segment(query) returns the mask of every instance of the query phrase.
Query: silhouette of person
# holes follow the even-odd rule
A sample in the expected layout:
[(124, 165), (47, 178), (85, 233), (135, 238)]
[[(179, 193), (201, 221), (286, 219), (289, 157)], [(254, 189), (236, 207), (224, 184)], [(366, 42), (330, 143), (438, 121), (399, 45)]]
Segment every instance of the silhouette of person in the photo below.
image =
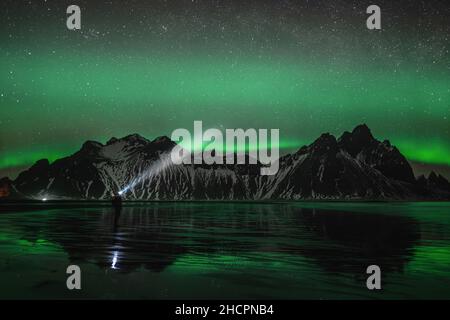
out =
[(112, 204), (114, 208), (114, 231), (117, 227), (117, 224), (120, 217), (121, 212), (122, 208), (122, 197), (118, 194), (114, 194), (112, 198)]

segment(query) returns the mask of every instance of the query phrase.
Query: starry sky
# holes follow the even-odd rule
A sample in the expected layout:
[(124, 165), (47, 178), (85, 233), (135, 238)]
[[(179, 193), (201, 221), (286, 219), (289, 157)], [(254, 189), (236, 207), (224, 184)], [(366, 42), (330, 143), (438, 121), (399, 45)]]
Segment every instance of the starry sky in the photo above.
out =
[[(131, 1), (41, 0), (21, 1), (3, 0), (0, 4), (0, 175), (13, 177), (42, 157), (54, 160), (77, 151), (85, 140), (104, 141), (136, 132), (150, 139), (171, 133), (176, 128), (193, 129), (193, 120), (202, 120), (205, 128), (279, 128), (281, 153), (290, 152), (312, 141), (325, 131), (337, 135), (365, 122), (379, 140), (390, 139), (411, 162), (418, 173), (436, 169), (449, 177), (450, 155), (449, 123), (450, 109), (450, 10), (445, 1), (399, 1), (247, 0), (173, 0)], [(69, 31), (66, 27), (66, 7), (73, 3), (81, 7), (82, 30)], [(380, 5), (382, 15), (382, 30), (368, 30), (366, 8), (372, 4)]]

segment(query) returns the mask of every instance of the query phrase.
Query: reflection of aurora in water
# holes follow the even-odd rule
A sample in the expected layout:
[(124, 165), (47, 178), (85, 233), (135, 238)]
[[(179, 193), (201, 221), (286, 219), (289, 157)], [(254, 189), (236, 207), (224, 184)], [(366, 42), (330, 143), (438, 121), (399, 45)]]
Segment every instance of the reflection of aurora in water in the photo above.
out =
[[(258, 251), (258, 247), (272, 246), (274, 252), (290, 251), (313, 258), (327, 269), (342, 268), (343, 263), (331, 263), (337, 261), (346, 262), (347, 267), (353, 264), (356, 269), (360, 263), (351, 258), (352, 254), (360, 259), (381, 259), (387, 263), (387, 270), (400, 268), (410, 257), (410, 249), (418, 239), (417, 223), (413, 219), (403, 217), (366, 214), (362, 217), (349, 213), (296, 208), (284, 204), (262, 206), (246, 204), (240, 205), (220, 205), (232, 213), (216, 218), (212, 215), (203, 216), (218, 206), (157, 205), (142, 207), (123, 207), (120, 213), (113, 212), (108, 209), (97, 209), (102, 218), (93, 224), (88, 220), (69, 215), (65, 217), (53, 216), (58, 220), (46, 226), (49, 240), (59, 243), (76, 260), (90, 260), (96, 256), (99, 248), (106, 248), (105, 256), (109, 261), (96, 260), (99, 265), (108, 268), (117, 268), (124, 272), (131, 271), (143, 264), (154, 270), (163, 271), (163, 264), (158, 264), (158, 260), (167, 261), (166, 267), (179, 255), (189, 251), (190, 238), (199, 230), (212, 230), (196, 240), (195, 251), (201, 255), (223, 250), (247, 255), (247, 251)], [(71, 234), (75, 227), (88, 236), (76, 240), (80, 243), (72, 242), (72, 236), (66, 239), (65, 234)], [(231, 238), (223, 248), (222, 241), (237, 231), (242, 233), (243, 237)], [(288, 219), (284, 220), (276, 219), (276, 213), (280, 205)], [(281, 236), (286, 232), (286, 238), (280, 242), (271, 242)], [(58, 225), (61, 236), (51, 230)], [(246, 240), (246, 233), (256, 235)], [(308, 246), (319, 240), (321, 245)], [(186, 233), (177, 233), (185, 228)], [(345, 271), (351, 272), (353, 267)], [(293, 242), (285, 241), (290, 238)], [(344, 246), (339, 249), (336, 245)], [(341, 250), (348, 251), (348, 255)], [(152, 267), (152, 263), (159, 267)], [(328, 242), (332, 247), (327, 247)]]
[[(0, 215), (0, 234), (2, 242), (9, 245), (0, 245), (0, 256), (12, 266), (0, 274), (0, 280), (16, 279), (11, 272), (28, 270), (28, 263), (17, 267), (13, 264), (32, 258), (35, 263), (33, 268), (48, 268), (48, 259), (60, 258), (62, 264), (74, 263), (80, 265), (98, 280), (106, 272), (122, 284), (107, 288), (122, 297), (133, 297), (140, 286), (147, 294), (161, 292), (171, 286), (169, 296), (184, 291), (183, 281), (196, 281), (195, 290), (187, 293), (207, 297), (218, 295), (228, 298), (227, 291), (236, 294), (236, 287), (242, 296), (263, 295), (270, 297), (361, 297), (371, 295), (359, 281), (365, 277), (365, 267), (376, 262), (383, 270), (383, 297), (397, 297), (410, 294), (419, 297), (431, 293), (438, 297), (449, 291), (450, 275), (447, 267), (450, 258), (442, 248), (450, 247), (450, 222), (445, 214), (448, 210), (448, 203), (421, 204), (369, 204), (265, 203), (149, 203), (144, 205), (123, 206), (121, 213), (109, 208), (68, 209)], [(142, 280), (131, 289), (123, 290), (137, 277)], [(58, 289), (43, 286), (43, 291), (58, 293)], [(310, 286), (309, 279), (319, 280), (320, 286)], [(223, 290), (218, 290), (210, 283), (220, 283)], [(426, 288), (427, 280), (434, 284)], [(439, 278), (440, 284), (432, 280)]]

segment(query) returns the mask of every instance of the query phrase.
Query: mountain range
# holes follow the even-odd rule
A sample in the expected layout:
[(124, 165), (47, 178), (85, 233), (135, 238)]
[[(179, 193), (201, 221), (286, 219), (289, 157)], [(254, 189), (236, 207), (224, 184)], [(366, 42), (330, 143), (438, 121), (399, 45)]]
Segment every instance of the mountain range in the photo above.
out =
[(0, 178), (0, 198), (15, 199), (78, 199), (101, 200), (110, 199), (112, 194), (122, 191), (124, 199), (131, 200), (323, 200), (446, 200), (450, 199), (450, 184), (444, 177), (433, 172), (428, 177), (422, 176), (416, 178), (410, 165), (400, 151), (387, 140), (381, 142), (374, 137), (368, 127), (363, 124), (356, 127), (350, 132), (345, 132), (338, 138), (328, 133), (324, 133), (310, 145), (302, 147), (294, 153), (279, 157), (279, 172), (272, 176), (260, 176), (261, 164), (229, 164), (173, 165), (170, 160), (170, 152), (176, 143), (164, 136), (151, 141), (135, 134), (118, 139), (113, 137), (105, 144), (93, 141), (86, 141), (78, 152), (50, 163), (47, 159), (39, 160), (27, 170), (21, 172), (15, 180)]

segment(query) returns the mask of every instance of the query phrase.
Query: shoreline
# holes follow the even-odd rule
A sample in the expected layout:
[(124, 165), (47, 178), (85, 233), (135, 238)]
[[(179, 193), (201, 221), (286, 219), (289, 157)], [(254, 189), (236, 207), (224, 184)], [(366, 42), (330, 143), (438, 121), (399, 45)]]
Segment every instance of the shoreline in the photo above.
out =
[[(362, 200), (354, 200), (323, 199), (319, 200), (133, 200), (123, 201), (122, 207), (144, 207), (147, 205), (170, 204), (189, 204), (214, 205), (219, 204), (230, 205), (234, 204), (247, 205), (277, 205), (308, 204), (360, 204), (366, 203), (369, 204), (381, 204), (422, 203), (450, 203), (450, 200)], [(69, 209), (84, 208), (113, 208), (111, 201), (103, 200), (49, 200), (45, 201), (33, 200), (0, 200), (0, 213), (13, 213), (19, 211), (27, 211), (65, 208)]]

